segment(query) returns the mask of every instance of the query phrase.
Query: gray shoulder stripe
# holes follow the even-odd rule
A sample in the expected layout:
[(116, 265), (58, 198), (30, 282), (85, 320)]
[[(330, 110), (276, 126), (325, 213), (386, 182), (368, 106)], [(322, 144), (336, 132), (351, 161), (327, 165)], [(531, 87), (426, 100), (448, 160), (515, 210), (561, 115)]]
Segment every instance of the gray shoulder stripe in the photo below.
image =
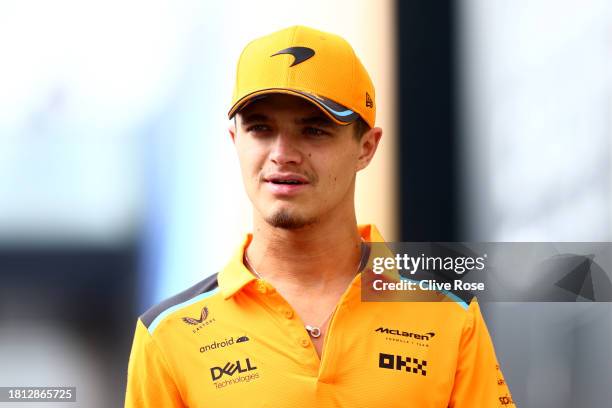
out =
[(140, 316), (140, 319), (148, 330), (151, 324), (160, 314), (174, 306), (185, 302), (197, 296), (215, 289), (218, 288), (217, 273), (213, 274), (215, 275), (210, 276), (198, 283), (182, 292), (159, 303), (148, 310)]

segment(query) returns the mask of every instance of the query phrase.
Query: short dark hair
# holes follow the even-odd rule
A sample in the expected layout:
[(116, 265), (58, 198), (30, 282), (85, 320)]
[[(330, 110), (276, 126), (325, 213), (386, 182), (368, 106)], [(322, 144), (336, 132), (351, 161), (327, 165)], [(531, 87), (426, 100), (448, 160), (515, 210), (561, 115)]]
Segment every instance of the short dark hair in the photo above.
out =
[(354, 123), (354, 137), (359, 141), (360, 141), (364, 134), (370, 130), (371, 128), (360, 116)]

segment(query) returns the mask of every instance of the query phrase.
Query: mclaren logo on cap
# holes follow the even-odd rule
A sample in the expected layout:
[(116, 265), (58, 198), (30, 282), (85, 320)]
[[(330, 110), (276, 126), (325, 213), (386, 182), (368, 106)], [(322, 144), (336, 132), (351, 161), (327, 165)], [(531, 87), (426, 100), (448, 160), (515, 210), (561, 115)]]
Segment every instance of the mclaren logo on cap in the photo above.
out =
[(289, 66), (291, 67), (301, 63), (314, 56), (315, 52), (313, 49), (306, 47), (291, 47), (283, 49), (270, 56), (272, 57), (277, 55), (288, 54), (292, 55), (294, 58), (294, 62)]

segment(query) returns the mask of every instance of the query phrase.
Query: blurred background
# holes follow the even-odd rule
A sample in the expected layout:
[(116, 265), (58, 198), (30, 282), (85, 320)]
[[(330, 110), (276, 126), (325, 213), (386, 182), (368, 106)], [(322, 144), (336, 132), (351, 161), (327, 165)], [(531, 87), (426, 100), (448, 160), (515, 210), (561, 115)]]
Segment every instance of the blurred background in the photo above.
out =
[[(129, 352), (137, 316), (156, 303), (220, 270), (251, 225), (250, 203), (244, 193), (237, 162), (226, 126), (236, 61), (244, 45), (254, 38), (297, 23), (343, 35), (353, 46), (372, 76), (377, 91), (378, 125), (384, 128), (383, 142), (372, 165), (358, 176), (357, 205), (359, 222), (377, 224), (387, 240), (418, 241), (612, 241), (612, 4), (604, 0), (326, 1), (154, 1), (0, 0), (0, 323), (0, 386), (53, 385), (78, 386), (76, 407), (122, 407)], [(507, 382), (518, 407), (606, 407), (612, 399), (612, 305), (604, 303), (528, 304), (497, 303), (482, 305)]]

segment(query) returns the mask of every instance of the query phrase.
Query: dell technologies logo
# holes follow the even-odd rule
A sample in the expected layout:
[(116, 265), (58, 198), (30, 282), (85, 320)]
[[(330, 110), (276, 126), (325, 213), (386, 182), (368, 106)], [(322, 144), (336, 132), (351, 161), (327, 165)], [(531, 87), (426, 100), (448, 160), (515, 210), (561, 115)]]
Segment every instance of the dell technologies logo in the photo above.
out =
[(237, 373), (241, 374), (258, 369), (256, 366), (252, 365), (249, 358), (245, 358), (244, 362), (239, 360), (228, 362), (222, 367), (218, 366), (210, 368), (211, 376), (213, 381), (216, 381), (220, 379), (225, 375), (230, 377)]

